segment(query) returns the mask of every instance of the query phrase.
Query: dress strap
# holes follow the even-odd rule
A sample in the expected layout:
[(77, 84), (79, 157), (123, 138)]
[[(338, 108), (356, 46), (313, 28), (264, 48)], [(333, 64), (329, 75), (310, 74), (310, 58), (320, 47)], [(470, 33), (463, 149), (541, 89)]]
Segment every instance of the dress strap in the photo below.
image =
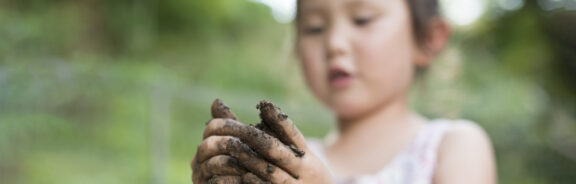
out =
[(434, 120), (427, 123), (421, 133), (417, 137), (410, 149), (408, 150), (408, 154), (415, 160), (420, 168), (417, 168), (420, 170), (414, 178), (418, 180), (422, 179), (427, 181), (415, 181), (415, 183), (427, 183), (431, 181), (435, 172), (436, 167), (438, 158), (438, 150), (441, 143), (445, 134), (453, 125), (453, 121), (440, 119), (438, 120)]

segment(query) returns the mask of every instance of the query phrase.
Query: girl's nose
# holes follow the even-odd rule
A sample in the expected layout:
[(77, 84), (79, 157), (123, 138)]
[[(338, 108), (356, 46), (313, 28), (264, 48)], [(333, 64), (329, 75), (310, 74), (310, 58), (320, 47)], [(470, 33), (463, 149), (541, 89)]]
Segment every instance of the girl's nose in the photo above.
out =
[(350, 54), (350, 49), (347, 32), (345, 27), (344, 26), (334, 25), (336, 26), (332, 26), (328, 32), (325, 45), (326, 45), (326, 56), (328, 61), (336, 60), (340, 57)]

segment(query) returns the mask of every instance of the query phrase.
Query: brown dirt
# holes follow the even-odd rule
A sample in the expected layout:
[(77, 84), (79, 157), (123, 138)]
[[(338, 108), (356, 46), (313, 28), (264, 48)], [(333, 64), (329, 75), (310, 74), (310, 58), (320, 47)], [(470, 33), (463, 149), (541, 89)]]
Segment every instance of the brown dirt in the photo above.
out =
[(243, 179), (239, 176), (213, 176), (208, 182), (208, 184), (239, 184), (243, 183), (242, 180)]
[[(305, 154), (303, 150), (297, 148), (292, 140), (289, 132), (283, 128), (282, 124), (287, 125), (294, 126), (291, 121), (285, 113), (281, 112), (280, 108), (268, 101), (262, 101), (256, 106), (260, 111), (261, 124), (246, 126), (236, 120), (239, 119), (231, 112), (229, 107), (223, 103), (221, 99), (216, 99), (211, 106), (212, 114), (213, 118), (228, 118), (225, 125), (226, 129), (221, 130), (220, 134), (231, 134), (223, 131), (239, 132), (239, 139), (245, 142), (247, 144), (238, 144), (231, 140), (227, 146), (239, 146), (246, 153), (252, 154), (261, 158), (263, 156), (256, 153), (260, 153), (266, 156), (274, 144), (279, 144), (276, 139), (289, 147), (293, 151), (295, 156), (301, 157)], [(242, 178), (242, 183), (265, 183), (254, 175), (248, 177), (246, 173)], [(265, 172), (270, 173), (274, 172), (275, 167), (271, 165), (267, 167)], [(242, 156), (246, 157), (248, 155), (240, 154), (232, 154), (231, 156), (241, 157)], [(277, 160), (271, 160), (271, 158), (263, 158), (273, 162), (277, 162)], [(254, 147), (250, 148), (245, 145), (254, 145)], [(267, 175), (263, 173), (256, 173), (259, 175)], [(291, 130), (289, 131), (293, 133), (295, 131)], [(270, 178), (262, 178), (266, 180)], [(294, 129), (296, 127), (290, 127)], [(298, 178), (298, 176), (293, 177)]]
[[(283, 124), (286, 126), (294, 126), (293, 124), (286, 114), (281, 111), (281, 109), (269, 101), (263, 100), (258, 104), (256, 108), (260, 110), (260, 117), (262, 121), (261, 123), (256, 125), (256, 127), (273, 136), (277, 138), (286, 145), (288, 145), (292, 150), (297, 157), (302, 157), (305, 153), (304, 151), (296, 147), (295, 144), (291, 138), (292, 137), (286, 128), (281, 125)], [(294, 127), (288, 127), (291, 128), (296, 128)]]
[(265, 182), (263, 181), (255, 175), (251, 173), (247, 173), (242, 176), (242, 183), (245, 184), (270, 184), (270, 182)]
[(216, 99), (213, 103), (211, 107), (211, 111), (213, 119), (214, 118), (228, 118), (232, 119), (237, 120), (237, 116), (233, 113), (231, 112), (229, 107), (225, 104), (224, 104), (222, 100), (218, 99)]
[[(241, 137), (242, 140), (247, 140), (254, 143), (250, 145), (257, 145), (254, 149), (258, 152), (265, 151), (266, 153), (274, 142), (270, 136), (275, 137), (291, 149), (297, 157), (302, 157), (305, 153), (304, 151), (296, 147), (290, 135), (285, 128), (283, 128), (281, 124), (289, 126), (294, 126), (286, 114), (282, 112), (280, 108), (268, 101), (263, 100), (255, 107), (260, 110), (261, 123), (254, 126), (236, 126), (231, 122), (227, 123), (228, 128), (234, 129), (236, 131), (241, 132), (241, 135), (245, 135), (247, 137)], [(228, 118), (236, 120), (238, 119), (235, 114), (230, 111), (230, 108), (219, 99), (216, 99), (211, 106), (211, 111), (213, 118)], [(258, 131), (253, 128), (254, 127), (263, 131)]]

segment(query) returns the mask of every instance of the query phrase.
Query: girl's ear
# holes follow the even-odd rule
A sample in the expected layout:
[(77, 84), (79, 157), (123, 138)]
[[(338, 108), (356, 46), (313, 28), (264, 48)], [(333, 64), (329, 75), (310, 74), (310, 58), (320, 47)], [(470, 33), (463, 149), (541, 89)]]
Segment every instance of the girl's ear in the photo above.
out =
[(429, 65), (432, 60), (442, 52), (448, 42), (451, 34), (451, 30), (449, 25), (444, 19), (440, 18), (433, 18), (429, 23), (427, 34), (420, 44), (416, 47), (417, 51), (417, 55), (415, 61), (415, 65), (419, 67), (424, 67)]

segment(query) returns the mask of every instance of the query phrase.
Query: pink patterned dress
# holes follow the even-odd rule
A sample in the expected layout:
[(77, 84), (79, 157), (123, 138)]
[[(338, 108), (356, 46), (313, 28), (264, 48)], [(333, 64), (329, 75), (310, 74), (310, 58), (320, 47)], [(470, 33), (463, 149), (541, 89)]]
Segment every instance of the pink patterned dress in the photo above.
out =
[[(335, 176), (337, 183), (342, 184), (428, 184), (432, 183), (437, 160), (438, 148), (446, 131), (451, 127), (458, 123), (469, 122), (464, 120), (455, 120), (437, 119), (429, 122), (421, 129), (417, 136), (407, 147), (407, 148), (397, 155), (383, 168), (375, 174), (371, 175), (365, 175), (351, 179), (344, 180)], [(311, 139), (308, 142), (310, 149), (326, 164), (326, 158), (322, 141)]]

